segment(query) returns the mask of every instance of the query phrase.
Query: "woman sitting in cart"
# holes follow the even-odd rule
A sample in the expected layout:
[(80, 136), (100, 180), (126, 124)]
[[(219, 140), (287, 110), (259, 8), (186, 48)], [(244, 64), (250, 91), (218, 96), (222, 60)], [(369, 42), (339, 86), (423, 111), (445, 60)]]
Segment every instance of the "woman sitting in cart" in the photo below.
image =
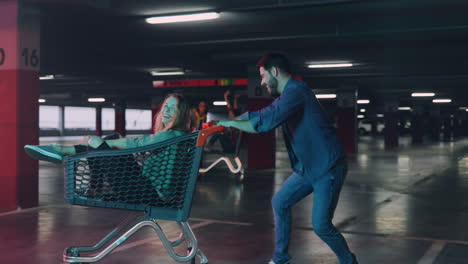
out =
[(190, 122), (189, 107), (184, 97), (179, 94), (174, 93), (168, 95), (164, 101), (160, 112), (156, 115), (155, 126), (155, 134), (145, 135), (137, 137), (130, 137), (111, 140), (104, 140), (100, 137), (96, 136), (89, 136), (84, 138), (83, 143), (77, 145), (69, 146), (56, 144), (46, 145), (25, 145), (25, 150), (30, 157), (37, 159), (57, 163), (61, 163), (64, 156), (76, 154), (89, 151), (114, 149), (127, 149), (145, 146), (160, 142), (182, 135), (190, 131)]

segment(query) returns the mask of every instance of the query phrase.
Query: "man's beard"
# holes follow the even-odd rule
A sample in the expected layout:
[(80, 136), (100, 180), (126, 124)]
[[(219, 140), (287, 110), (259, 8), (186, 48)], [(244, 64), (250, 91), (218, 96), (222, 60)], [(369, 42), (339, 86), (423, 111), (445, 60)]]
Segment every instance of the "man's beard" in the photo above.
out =
[(278, 97), (280, 94), (278, 90), (278, 83), (277, 79), (273, 78), (269, 81), (268, 86), (268, 90), (271, 96), (274, 97)]

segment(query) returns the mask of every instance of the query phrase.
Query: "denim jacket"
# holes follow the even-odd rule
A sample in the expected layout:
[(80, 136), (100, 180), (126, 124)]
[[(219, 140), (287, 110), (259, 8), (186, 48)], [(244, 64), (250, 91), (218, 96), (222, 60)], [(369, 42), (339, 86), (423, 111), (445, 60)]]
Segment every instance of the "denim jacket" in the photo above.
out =
[(288, 81), (281, 95), (272, 102), (272, 104), (256, 112), (246, 112), (241, 117), (242, 120), (250, 120), (253, 127), (259, 133), (266, 132), (280, 126), (282, 127), (285, 142), (290, 160), (292, 169), (297, 173), (301, 175), (307, 175), (312, 181), (316, 181), (324, 175), (339, 161), (344, 160), (344, 153), (340, 144), (334, 128), (327, 118), (314, 94), (306, 83), (291, 78)]

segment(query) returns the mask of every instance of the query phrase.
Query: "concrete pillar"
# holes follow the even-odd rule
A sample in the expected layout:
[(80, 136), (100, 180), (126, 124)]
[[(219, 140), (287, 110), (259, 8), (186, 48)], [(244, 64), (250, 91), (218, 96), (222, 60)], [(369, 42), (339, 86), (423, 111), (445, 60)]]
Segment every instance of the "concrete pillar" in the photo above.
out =
[(463, 113), (459, 111), (455, 111), (454, 116), (454, 130), (455, 128), (454, 134), (455, 140), (457, 140), (461, 137), (463, 136)]
[(441, 117), (440, 106), (436, 105), (431, 105), (429, 111), (430, 120), (431, 120), (430, 124), (428, 124), (429, 137), (432, 141), (436, 142), (440, 141), (441, 127)]
[(60, 137), (65, 135), (65, 106), (61, 105), (60, 107), (59, 105), (59, 126), (58, 128)]
[(0, 92), (1, 96), (0, 111), (0, 123), (2, 134), (0, 138), (0, 168), (0, 209), (9, 210), (34, 207), (38, 205), (38, 162), (26, 155), (23, 146), (27, 144), (38, 144), (39, 130), (39, 107), (38, 103), (39, 95), (40, 47), (40, 16), (39, 11), (24, 1), (16, 0), (5, 0), (0, 2)]
[(338, 92), (337, 97), (337, 108), (336, 115), (337, 133), (340, 140), (346, 153), (354, 154), (358, 152), (358, 148), (357, 141), (358, 137), (357, 116), (357, 89), (347, 90)]
[(467, 137), (468, 135), (468, 112), (464, 109), (460, 111), (461, 120), (460, 135), (462, 137)]
[[(260, 134), (246, 134), (247, 150), (247, 168), (275, 168), (276, 147), (275, 132), (274, 130), (269, 132)], [(248, 111), (256, 111), (270, 104), (273, 100), (266, 89), (260, 85), (261, 81), (257, 67), (248, 67)]]
[(414, 104), (412, 108), (411, 130), (412, 136), (412, 144), (421, 144), (423, 143), (424, 131), (424, 106), (421, 104)]
[(127, 136), (126, 135), (126, 116), (125, 118), (126, 102), (123, 100), (116, 102), (114, 106), (115, 110), (115, 132), (120, 134), (123, 137)]
[(98, 136), (102, 136), (102, 105), (97, 105), (96, 108), (96, 120), (95, 135)]
[(443, 120), (443, 140), (447, 142), (453, 141), (454, 139), (454, 125), (455, 121), (454, 116), (452, 113), (448, 113), (444, 115)]
[(378, 122), (377, 118), (373, 117), (372, 119), (371, 128), (371, 135), (373, 136), (377, 136), (378, 134)]
[(385, 148), (390, 149), (398, 147), (399, 142), (398, 119), (398, 102), (397, 98), (393, 97), (387, 97), (384, 102), (384, 119), (385, 125), (384, 140)]

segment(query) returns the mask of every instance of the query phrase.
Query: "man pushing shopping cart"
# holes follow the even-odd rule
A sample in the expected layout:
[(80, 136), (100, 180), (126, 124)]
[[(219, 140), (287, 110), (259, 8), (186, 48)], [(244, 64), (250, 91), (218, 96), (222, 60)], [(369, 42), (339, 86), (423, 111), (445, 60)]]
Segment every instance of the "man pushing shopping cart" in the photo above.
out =
[(347, 171), (347, 166), (343, 151), (333, 128), (323, 112), (313, 92), (305, 83), (292, 78), (289, 63), (285, 56), (275, 53), (271, 53), (261, 58), (257, 65), (262, 80), (261, 84), (266, 86), (270, 94), (276, 98), (272, 104), (256, 112), (248, 112), (233, 120), (218, 121), (218, 125), (236, 128), (249, 133), (259, 133), (266, 132), (281, 125), (292, 167), (294, 172), (286, 181), (273, 198), (272, 202), (275, 218), (275, 251), (269, 264), (289, 264), (290, 257), (288, 250), (291, 232), (291, 207), (313, 191), (314, 193), (314, 203), (312, 216), (314, 231), (333, 251), (337, 256), (341, 264), (353, 264), (357, 263), (356, 257), (351, 253), (345, 240), (341, 234), (332, 224), (332, 218)]

